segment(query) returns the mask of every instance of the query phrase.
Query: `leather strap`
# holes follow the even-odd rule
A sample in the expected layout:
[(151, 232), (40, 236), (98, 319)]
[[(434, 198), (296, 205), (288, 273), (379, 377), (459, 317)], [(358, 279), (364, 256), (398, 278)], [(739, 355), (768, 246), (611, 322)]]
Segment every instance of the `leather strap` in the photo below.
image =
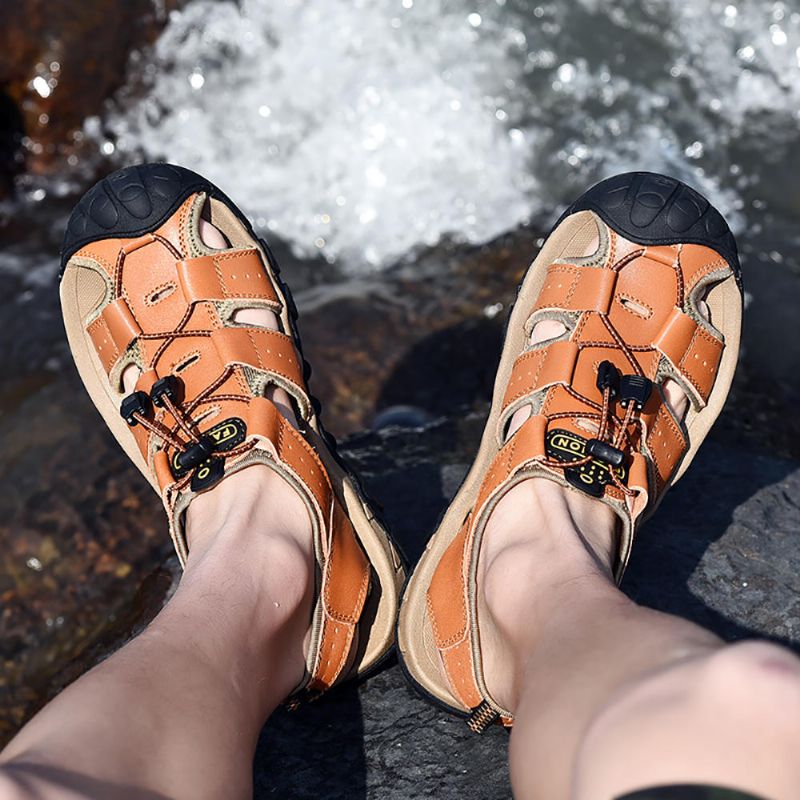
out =
[(470, 637), (467, 589), (469, 581), (465, 571), (468, 567), (475, 529), (475, 520), (479, 519), (487, 503), (509, 480), (523, 466), (544, 456), (544, 443), (547, 419), (537, 414), (529, 418), (503, 447), (492, 462), (481, 487), (475, 506), (475, 515), (470, 515), (439, 561), (428, 589), (426, 600), (436, 645), (445, 665), (451, 686), (465, 707), (473, 708), (483, 701), (476, 679)]
[(617, 281), (617, 272), (613, 269), (554, 263), (548, 268), (543, 287), (536, 304), (534, 311), (546, 308), (555, 308), (567, 311), (592, 311), (604, 314), (609, 313)]
[(280, 310), (280, 302), (270, 280), (267, 275), (259, 252), (253, 248), (187, 259), (177, 262), (177, 272), (179, 284), (185, 300), (188, 304), (204, 301), (220, 301), (243, 298), (264, 301)]
[(330, 506), (332, 494), (331, 486), (323, 465), (314, 449), (305, 439), (278, 410), (272, 402), (262, 397), (254, 397), (248, 404), (245, 421), (248, 435), (260, 436), (273, 444), (278, 458), (300, 477), (314, 499), (323, 517), (320, 523), (327, 525), (326, 513)]
[(248, 366), (268, 374), (281, 377), (293, 387), (293, 394), (300, 404), (303, 415), (308, 416), (309, 402), (305, 392), (303, 375), (294, 344), (291, 338), (278, 331), (262, 328), (238, 327), (226, 327), (214, 331), (211, 336), (212, 341), (224, 367), (239, 365)]
[(468, 708), (478, 705), (483, 700), (476, 682), (469, 635), (468, 604), (466, 593), (467, 579), (463, 571), (465, 565), (469, 563), (467, 548), (470, 542), (471, 517), (468, 517), (460, 530), (440, 559), (428, 589), (426, 601), (434, 637), (434, 642), (444, 662), (451, 686), (461, 702)]
[(262, 437), (272, 442), (278, 459), (291, 470), (314, 499), (318, 508), (322, 547), (326, 558), (321, 589), (323, 619), (317, 660), (308, 689), (312, 691), (322, 691), (333, 685), (343, 672), (367, 596), (370, 579), (369, 562), (358, 543), (351, 523), (333, 492), (326, 472), (314, 449), (277, 409), (274, 404), (264, 398), (256, 397), (250, 401), (247, 414), (248, 434)]
[(531, 396), (544, 388), (558, 384), (571, 385), (579, 351), (579, 345), (574, 341), (568, 340), (555, 342), (543, 348), (525, 351), (515, 360), (507, 386), (498, 427), (499, 442), (504, 442), (504, 431), (509, 411), (514, 404), (523, 397)]
[(660, 492), (673, 473), (676, 466), (688, 448), (688, 444), (680, 427), (675, 421), (665, 404), (661, 403), (654, 422), (647, 436), (647, 446), (655, 469), (657, 481), (656, 490)]
[(104, 368), (108, 375), (121, 356), (142, 332), (124, 298), (118, 298), (106, 306), (99, 315), (88, 327), (88, 331)]
[(710, 395), (724, 347), (724, 343), (715, 337), (690, 316), (676, 306), (670, 314), (654, 342), (654, 347), (663, 354), (683, 377), (695, 396), (696, 402), (702, 406), (706, 404)]
[(319, 650), (313, 678), (308, 687), (312, 691), (322, 691), (332, 686), (343, 672), (354, 636), (369, 590), (369, 564), (357, 541), (351, 524), (339, 502), (335, 500), (333, 509), (330, 546), (321, 589), (323, 608), (323, 625)]

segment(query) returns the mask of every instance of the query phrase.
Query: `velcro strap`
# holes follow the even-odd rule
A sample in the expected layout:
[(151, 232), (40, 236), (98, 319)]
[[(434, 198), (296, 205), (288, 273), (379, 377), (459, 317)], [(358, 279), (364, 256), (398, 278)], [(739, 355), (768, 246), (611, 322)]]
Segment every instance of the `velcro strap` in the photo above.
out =
[(571, 311), (592, 311), (604, 314), (608, 314), (614, 295), (618, 273), (612, 269), (554, 263), (548, 269), (544, 284), (536, 303), (535, 310), (547, 308), (556, 308)]
[[(280, 332), (264, 328), (240, 327), (226, 327), (213, 331), (211, 338), (221, 359), (223, 366), (242, 365), (281, 377), (293, 385), (305, 397), (303, 374), (292, 339)], [(302, 400), (307, 404), (307, 399)]]
[(279, 307), (279, 301), (271, 280), (266, 271), (259, 252), (255, 249), (249, 249), (204, 256), (178, 261), (177, 270), (180, 287), (187, 304), (202, 301), (218, 301), (241, 298), (262, 300)]
[(505, 394), (499, 427), (499, 435), (502, 436), (507, 414), (518, 400), (531, 395), (547, 387), (557, 384), (571, 385), (579, 351), (579, 345), (571, 340), (555, 342), (546, 347), (524, 352), (515, 360)]
[(654, 342), (654, 346), (668, 359), (685, 380), (689, 387), (694, 389), (695, 402), (702, 407), (706, 404), (714, 383), (724, 344), (683, 311), (676, 307), (672, 311)]
[(124, 298), (118, 298), (104, 308), (100, 315), (117, 350), (120, 355), (125, 352), (130, 345), (142, 332)]

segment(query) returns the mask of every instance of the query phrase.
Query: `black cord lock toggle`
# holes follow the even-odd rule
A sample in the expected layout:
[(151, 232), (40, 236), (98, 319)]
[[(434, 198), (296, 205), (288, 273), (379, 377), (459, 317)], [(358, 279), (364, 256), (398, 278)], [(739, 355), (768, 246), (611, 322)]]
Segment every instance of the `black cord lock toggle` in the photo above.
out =
[(637, 411), (641, 411), (652, 393), (653, 384), (648, 378), (638, 375), (623, 375), (620, 381), (620, 397), (619, 402), (622, 407), (627, 408), (632, 402)]
[(214, 439), (208, 435), (202, 435), (197, 442), (190, 445), (182, 452), (178, 454), (176, 459), (179, 466), (185, 470), (190, 470), (207, 460), (211, 456), (214, 451), (215, 447)]
[(173, 404), (177, 404), (180, 387), (179, 378), (169, 375), (159, 379), (154, 383), (151, 389), (150, 395), (155, 406), (160, 408), (164, 406), (163, 397), (167, 397)]
[(133, 427), (139, 424), (134, 414), (137, 413), (142, 416), (146, 416), (150, 408), (150, 399), (145, 391), (135, 391), (123, 399), (120, 408), (120, 414), (129, 426)]
[(624, 454), (622, 450), (611, 445), (597, 438), (593, 438), (588, 441), (586, 445), (586, 454), (613, 467), (618, 467), (622, 465), (624, 458)]
[(620, 371), (612, 362), (605, 360), (599, 364), (596, 382), (597, 387), (602, 395), (606, 389), (610, 389), (610, 397), (613, 398), (617, 396), (620, 386)]

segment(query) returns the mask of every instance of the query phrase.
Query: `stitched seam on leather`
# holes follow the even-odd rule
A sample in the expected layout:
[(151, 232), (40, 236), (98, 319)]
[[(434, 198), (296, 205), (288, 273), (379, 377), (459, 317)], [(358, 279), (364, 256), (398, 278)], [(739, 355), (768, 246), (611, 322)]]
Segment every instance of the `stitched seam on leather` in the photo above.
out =
[[(274, 373), (284, 378), (290, 383), (297, 388), (300, 394), (305, 395), (306, 393), (293, 377), (288, 373), (264, 363), (254, 339), (253, 333), (251, 329), (245, 329), (247, 332), (248, 337), (255, 352), (258, 362), (258, 369), (263, 372)], [(269, 331), (269, 335), (283, 335), (276, 331)], [(280, 338), (278, 341), (281, 342)]]
[[(529, 383), (529, 388), (519, 390), (504, 403), (504, 409), (512, 404), (522, 397), (531, 393), (533, 388), (537, 385), (540, 374), (547, 359), (546, 353), (539, 361), (539, 365)], [(534, 356), (531, 354), (538, 354), (542, 351), (530, 351), (520, 356), (519, 363), (530, 360)], [(512, 376), (513, 378), (513, 369)]]
[(569, 306), (576, 291), (579, 281), (579, 274), (576, 268), (573, 272), (576, 273), (573, 275), (572, 284), (567, 294), (564, 304), (565, 306)]
[(216, 256), (212, 256), (212, 261), (219, 285), (224, 298), (227, 299), (230, 297), (227, 286)]
[[(338, 661), (334, 667), (333, 672), (328, 672), (328, 677), (322, 681), (331, 685), (332, 685), (339, 676), (343, 667), (350, 650), (348, 645), (352, 643), (353, 625), (347, 625), (348, 629), (345, 634), (345, 641), (340, 649), (340, 653)], [(325, 674), (325, 667), (329, 666), (333, 655), (339, 647), (337, 643), (334, 642), (331, 647), (331, 651), (328, 657), (325, 661), (320, 663), (320, 667), (319, 671), (321, 680), (321, 675)], [(323, 641), (325, 637), (325, 630), (327, 627), (327, 622), (323, 620)], [(322, 654), (322, 647), (320, 647), (320, 657)], [(328, 637), (329, 642), (332, 637)], [(346, 623), (338, 623), (343, 625)]]
[[(553, 264), (548, 268), (547, 279), (552, 280), (555, 273), (565, 273), (572, 275), (570, 288), (563, 303), (564, 306), (568, 306), (573, 295), (576, 290), (580, 273), (580, 268), (562, 264)], [(536, 301), (537, 308), (541, 300), (541, 294), (548, 290), (546, 286), (540, 294)], [(568, 309), (562, 308), (562, 310), (570, 310)]]
[[(724, 258), (719, 258), (710, 262), (695, 272), (691, 286), (687, 286), (687, 296), (692, 293), (699, 282), (707, 275), (714, 271), (723, 267), (730, 269), (730, 266)], [(684, 280), (687, 279), (684, 272)], [(683, 269), (681, 265), (681, 270), (683, 273)]]
[(669, 474), (661, 479), (663, 461), (660, 461), (657, 452), (657, 448), (653, 446), (653, 438), (661, 420), (665, 420), (670, 431), (674, 434), (678, 434), (677, 439), (684, 441), (679, 428), (674, 421), (671, 415), (662, 404), (659, 409), (654, 427), (647, 439), (647, 449), (653, 462), (656, 467), (656, 472), (657, 482), (661, 485), (656, 488), (659, 492), (669, 479)]
[(194, 366), (202, 358), (202, 354), (200, 350), (196, 350), (183, 354), (171, 363), (169, 370), (169, 374), (174, 374), (177, 366), (192, 359), (195, 355), (199, 358), (193, 361), (183, 370), (180, 372), (185, 372), (185, 369), (189, 369)]
[[(305, 490), (311, 505), (319, 514), (320, 532), (325, 526), (325, 515), (323, 514), (322, 505), (317, 499), (317, 497), (307, 481), (291, 466), (283, 456), (285, 439), (284, 434), (285, 428), (283, 424), (279, 424), (278, 429), (278, 440), (276, 446), (280, 462), (284, 467), (292, 473), (297, 481)], [(332, 492), (329, 482), (326, 487), (326, 485), (320, 481), (322, 488), (323, 502), (325, 499), (325, 488)], [(327, 479), (327, 474), (323, 471), (321, 475)]]
[(696, 338), (699, 335), (711, 344), (719, 344), (719, 340), (714, 337), (703, 329), (699, 327), (696, 327), (689, 345), (679, 363), (678, 366), (681, 371), (699, 393), (702, 395), (702, 390), (698, 383), (691, 374), (686, 364), (687, 359), (694, 347)]
[[(441, 634), (436, 620), (435, 611), (430, 596), (426, 594), (426, 604), (428, 607), (429, 616), (437, 643), (437, 648), (441, 650), (446, 649), (464, 640), (469, 629), (466, 602), (463, 607), (463, 613), (460, 614), (460, 631), (445, 639), (441, 640)], [(466, 545), (471, 539), (471, 528), (464, 539), (464, 543), (461, 554), (461, 563), (463, 568), (463, 563), (466, 556)], [(463, 583), (459, 590), (461, 592), (463, 588)]]
[(193, 196), (182, 203), (178, 211), (178, 225), (179, 239), (182, 253), (190, 253), (201, 250), (200, 243), (194, 241), (194, 231), (192, 231), (193, 244), (196, 244), (193, 249), (187, 245), (186, 232), (190, 226), (191, 218), (191, 211), (194, 203), (198, 198)]
[[(320, 474), (319, 478), (322, 489), (331, 493), (333, 501), (333, 491), (327, 471), (313, 446), (301, 435), (298, 432), (298, 438), (302, 443), (306, 452), (311, 458), (318, 470)], [(313, 494), (313, 492), (304, 479), (298, 475), (298, 479), (305, 485), (310, 493)], [(279, 426), (279, 431), (281, 445), (283, 441), (283, 426)]]
[[(110, 344), (113, 349), (113, 359), (107, 363), (111, 366), (120, 358), (120, 353), (115, 341), (111, 335), (108, 325), (101, 315), (90, 324), (87, 329), (91, 335), (96, 330), (101, 328), (104, 329), (106, 339)], [(95, 344), (95, 351), (97, 352), (97, 345)], [(105, 363), (106, 359), (101, 358)], [(97, 356), (100, 357), (99, 351)]]
[(366, 571), (362, 577), (356, 601), (356, 605), (359, 611), (349, 614), (334, 613), (330, 608), (329, 604), (330, 600), (330, 579), (326, 583), (325, 596), (326, 612), (331, 618), (343, 623), (356, 624), (359, 620), (369, 583), (369, 575)]
[[(110, 263), (106, 258), (98, 254), (87, 248), (84, 248), (76, 253), (72, 258), (80, 257), (94, 262), (106, 268), (112, 274), (114, 269), (114, 264)], [(109, 274), (109, 280), (113, 275)]]
[(616, 257), (618, 237), (615, 231), (608, 226), (606, 226), (610, 233), (609, 240), (610, 238), (609, 256), (605, 266), (616, 263)]
[[(221, 287), (223, 291), (225, 299), (235, 299), (258, 298), (280, 303), (269, 276), (265, 269), (257, 250), (250, 248), (246, 248), (227, 253), (223, 253), (213, 256), (213, 261)], [(258, 266), (262, 272), (266, 282), (272, 289), (272, 293), (265, 290), (257, 290), (258, 293), (246, 292), (231, 292), (224, 280), (218, 261), (233, 260), (238, 260), (242, 255), (247, 253), (254, 255), (258, 262)], [(274, 296), (276, 300), (271, 299)]]
[[(337, 543), (337, 538), (331, 531), (331, 547), (328, 557), (326, 567), (327, 578), (325, 582), (324, 597), (326, 614), (339, 622), (355, 624), (358, 620), (360, 615), (360, 611), (353, 614), (336, 614), (332, 612), (330, 604), (331, 600), (330, 593), (330, 585), (331, 581), (330, 574), (331, 566), (333, 562), (333, 553)], [(369, 574), (367, 570), (362, 577), (358, 595), (356, 602), (357, 607), (360, 609), (366, 593), (369, 581)], [(333, 498), (331, 502), (336, 502)]]

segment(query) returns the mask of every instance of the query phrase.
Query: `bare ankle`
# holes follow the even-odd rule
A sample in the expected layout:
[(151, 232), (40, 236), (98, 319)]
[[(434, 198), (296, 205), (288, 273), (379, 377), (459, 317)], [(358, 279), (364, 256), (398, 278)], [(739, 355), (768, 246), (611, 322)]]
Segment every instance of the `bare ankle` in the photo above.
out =
[(302, 549), (309, 551), (313, 548), (310, 516), (300, 495), (280, 474), (264, 465), (250, 466), (227, 478), (212, 491), (195, 498), (187, 512), (186, 531), (190, 554), (188, 568), (198, 561), (197, 556), (206, 551), (212, 542), (219, 542), (229, 539), (263, 538), (268, 535), (280, 535), (294, 538)]
[(520, 594), (519, 602), (535, 602), (539, 595), (582, 577), (612, 583), (612, 569), (617, 549), (616, 517), (610, 508), (547, 479), (530, 479), (514, 487), (494, 509), (485, 529), (480, 561), (481, 575), (488, 602), (501, 607), (513, 599), (517, 590)]
[(613, 510), (547, 479), (531, 479), (521, 483), (508, 492), (493, 511), (485, 529), (477, 575), (479, 610), (486, 682), (495, 701), (513, 711), (525, 666), (525, 656), (556, 609), (561, 610), (583, 596), (594, 597), (615, 592), (611, 567), (618, 547)]

